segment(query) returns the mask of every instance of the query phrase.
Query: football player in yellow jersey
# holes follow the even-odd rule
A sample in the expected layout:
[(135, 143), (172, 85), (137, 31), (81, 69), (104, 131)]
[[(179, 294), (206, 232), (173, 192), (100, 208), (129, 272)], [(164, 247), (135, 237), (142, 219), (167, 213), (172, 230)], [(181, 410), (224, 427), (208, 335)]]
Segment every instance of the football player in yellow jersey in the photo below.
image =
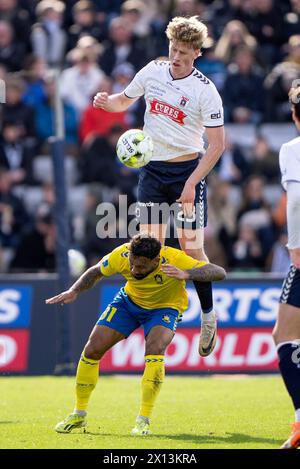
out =
[(92, 287), (104, 277), (119, 273), (123, 275), (127, 281), (125, 287), (121, 289), (100, 317), (91, 334), (79, 361), (76, 378), (76, 401), (74, 411), (64, 420), (56, 425), (55, 430), (61, 433), (68, 433), (74, 429), (86, 426), (86, 412), (90, 396), (98, 380), (100, 360), (106, 352), (118, 342), (126, 338), (136, 329), (143, 325), (145, 336), (145, 367), (142, 382), (142, 393), (140, 410), (132, 434), (145, 435), (149, 434), (150, 417), (158, 394), (164, 379), (164, 353), (174, 336), (178, 321), (189, 304), (185, 287), (185, 280), (216, 281), (225, 279), (225, 272), (223, 268), (203, 261), (195, 260), (180, 250), (169, 247), (162, 247), (157, 239), (148, 234), (138, 234), (128, 243), (122, 245), (103, 258), (100, 262), (90, 268), (66, 291), (46, 300), (46, 304), (67, 304), (73, 302), (80, 293)]

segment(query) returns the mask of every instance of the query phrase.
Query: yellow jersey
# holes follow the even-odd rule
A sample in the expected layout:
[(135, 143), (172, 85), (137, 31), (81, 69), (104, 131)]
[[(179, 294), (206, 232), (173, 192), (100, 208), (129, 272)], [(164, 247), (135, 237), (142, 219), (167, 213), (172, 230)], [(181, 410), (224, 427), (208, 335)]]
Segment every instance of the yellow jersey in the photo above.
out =
[(189, 256), (182, 251), (168, 246), (162, 247), (160, 254), (160, 261), (158, 267), (143, 279), (139, 280), (135, 279), (131, 274), (130, 270), (129, 257), (130, 252), (129, 243), (125, 243), (117, 248), (107, 255), (99, 262), (100, 270), (103, 275), (108, 277), (113, 275), (119, 273), (125, 277), (127, 281), (124, 288), (126, 293), (135, 304), (145, 309), (167, 308), (173, 308), (177, 310), (181, 313), (187, 309), (188, 305), (188, 298), (184, 280), (180, 280), (169, 277), (160, 269), (163, 264), (170, 264), (182, 270), (186, 270), (205, 265), (207, 262), (197, 260)]

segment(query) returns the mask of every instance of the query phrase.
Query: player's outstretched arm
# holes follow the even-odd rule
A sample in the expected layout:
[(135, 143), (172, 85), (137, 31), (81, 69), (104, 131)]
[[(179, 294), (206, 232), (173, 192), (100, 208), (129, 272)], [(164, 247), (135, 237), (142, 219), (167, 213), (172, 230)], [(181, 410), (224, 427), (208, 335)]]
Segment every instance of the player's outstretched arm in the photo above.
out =
[(168, 264), (162, 265), (161, 269), (164, 273), (170, 277), (176, 278), (180, 280), (193, 280), (203, 282), (207, 282), (224, 280), (226, 276), (225, 270), (221, 267), (214, 264), (209, 263), (200, 267), (187, 270), (182, 270), (174, 266)]
[(103, 276), (101, 272), (98, 263), (84, 272), (81, 276), (68, 290), (61, 293), (51, 298), (45, 300), (46, 304), (68, 304), (74, 302), (77, 298), (80, 293), (89, 289), (93, 287)]
[(103, 109), (108, 112), (121, 112), (126, 111), (129, 107), (131, 105), (139, 98), (128, 98), (124, 93), (120, 93), (111, 95), (105, 92), (99, 92), (94, 96), (93, 103), (93, 107)]

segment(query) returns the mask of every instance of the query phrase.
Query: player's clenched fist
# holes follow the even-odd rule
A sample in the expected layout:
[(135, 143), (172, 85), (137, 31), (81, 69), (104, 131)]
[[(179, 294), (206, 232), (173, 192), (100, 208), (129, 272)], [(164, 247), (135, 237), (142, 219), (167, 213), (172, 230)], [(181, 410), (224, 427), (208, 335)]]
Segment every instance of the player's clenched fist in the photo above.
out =
[(100, 92), (96, 94), (93, 101), (93, 105), (95, 108), (99, 108), (106, 109), (106, 107), (108, 103), (108, 93), (106, 92)]

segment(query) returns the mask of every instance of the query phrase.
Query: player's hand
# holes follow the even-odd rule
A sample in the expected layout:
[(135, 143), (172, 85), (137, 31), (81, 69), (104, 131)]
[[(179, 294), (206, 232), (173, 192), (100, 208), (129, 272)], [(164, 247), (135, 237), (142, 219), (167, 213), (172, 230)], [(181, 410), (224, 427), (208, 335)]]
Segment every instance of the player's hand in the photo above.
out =
[(300, 248), (295, 248), (297, 249), (293, 249), (289, 250), (290, 254), (291, 261), (294, 267), (297, 267), (295, 268), (300, 269)]
[(108, 93), (106, 92), (98, 92), (94, 97), (93, 102), (93, 106), (96, 108), (106, 109), (106, 107), (108, 103)]
[(185, 219), (186, 218), (191, 218), (193, 217), (194, 205), (196, 190), (195, 191), (195, 186), (191, 184), (185, 184), (184, 188), (181, 194), (179, 199), (176, 200), (176, 202), (181, 203)]
[(189, 274), (187, 272), (180, 269), (172, 265), (168, 264), (164, 264), (161, 268), (161, 269), (167, 276), (181, 280), (185, 280), (189, 278)]
[(62, 304), (60, 305), (68, 304), (73, 302), (77, 299), (78, 295), (78, 293), (72, 290), (67, 290), (51, 298), (45, 300), (45, 303), (48, 304)]

